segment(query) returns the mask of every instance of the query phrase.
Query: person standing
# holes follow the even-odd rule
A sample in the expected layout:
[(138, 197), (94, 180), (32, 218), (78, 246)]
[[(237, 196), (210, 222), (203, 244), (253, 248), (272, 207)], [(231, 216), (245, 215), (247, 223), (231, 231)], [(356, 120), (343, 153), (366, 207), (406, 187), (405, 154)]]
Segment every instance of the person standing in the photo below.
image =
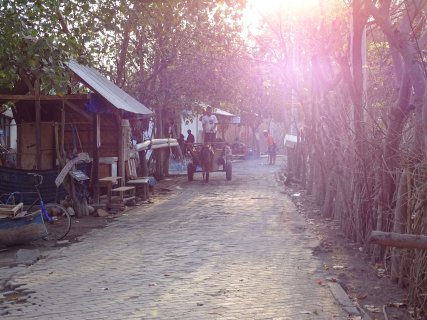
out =
[(177, 157), (181, 159), (184, 154), (185, 156), (186, 152), (186, 147), (185, 138), (183, 134), (182, 133), (179, 135), (179, 139), (178, 137), (177, 141), (181, 151), (181, 154)]
[(187, 144), (194, 144), (195, 142), (195, 138), (190, 129), (187, 130), (188, 135), (186, 141)]
[(271, 133), (269, 131), (265, 130), (264, 131), (264, 135), (266, 138), (267, 145), (268, 149), (269, 163), (270, 165), (274, 165), (275, 164), (276, 156), (276, 145), (273, 139), (273, 137)]
[(210, 143), (215, 142), (216, 138), (217, 126), (218, 121), (215, 115), (212, 114), (212, 108), (213, 107), (209, 106), (206, 109), (206, 113), (202, 118), (202, 124), (204, 135), (204, 143)]

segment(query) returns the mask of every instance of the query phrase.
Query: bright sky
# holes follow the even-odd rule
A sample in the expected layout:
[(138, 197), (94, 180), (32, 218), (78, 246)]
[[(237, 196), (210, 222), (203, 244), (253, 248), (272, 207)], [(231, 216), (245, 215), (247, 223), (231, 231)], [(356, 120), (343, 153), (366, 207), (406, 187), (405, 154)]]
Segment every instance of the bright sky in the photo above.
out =
[(320, 0), (248, 0), (247, 10), (244, 15), (244, 21), (247, 26), (251, 29), (256, 27), (262, 19), (267, 19), (270, 17), (272, 18), (281, 12), (289, 15), (298, 16), (308, 16), (314, 12), (318, 12)]

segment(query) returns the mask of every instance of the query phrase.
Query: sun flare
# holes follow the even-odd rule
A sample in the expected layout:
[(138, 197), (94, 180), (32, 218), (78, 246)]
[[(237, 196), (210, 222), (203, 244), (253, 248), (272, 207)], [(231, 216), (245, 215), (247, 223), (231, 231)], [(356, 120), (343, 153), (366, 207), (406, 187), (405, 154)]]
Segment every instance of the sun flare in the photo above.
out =
[(270, 13), (279, 10), (286, 10), (298, 14), (302, 14), (306, 11), (312, 10), (315, 7), (319, 5), (319, 0), (248, 0), (248, 7), (255, 11), (263, 13)]
[(247, 3), (246, 15), (245, 20), (251, 24), (256, 23), (260, 20), (276, 15), (279, 13), (284, 13), (288, 15), (297, 16), (305, 16), (312, 15), (315, 11), (317, 15), (319, 7), (319, 0), (248, 0)]

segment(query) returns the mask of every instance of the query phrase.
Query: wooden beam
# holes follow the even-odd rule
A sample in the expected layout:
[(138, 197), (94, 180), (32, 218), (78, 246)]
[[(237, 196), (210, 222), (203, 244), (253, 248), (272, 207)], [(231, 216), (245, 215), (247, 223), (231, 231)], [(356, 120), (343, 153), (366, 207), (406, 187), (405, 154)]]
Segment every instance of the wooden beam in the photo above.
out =
[[(89, 98), (89, 94), (72, 94), (68, 95), (64, 95), (62, 96), (56, 95), (39, 95), (39, 100), (42, 101), (46, 101), (67, 100), (88, 100)], [(24, 95), (2, 94), (0, 94), (0, 101), (35, 101), (36, 99), (36, 94)]]
[(376, 231), (372, 231), (369, 238), (369, 243), (374, 244), (378, 244), (384, 246), (403, 248), (414, 249), (427, 249), (427, 236), (422, 235), (406, 234), (401, 234), (397, 233)]
[(88, 113), (83, 110), (78, 106), (69, 101), (65, 100), (63, 100), (64, 103), (73, 110), (81, 115), (85, 118), (92, 123), (92, 116)]

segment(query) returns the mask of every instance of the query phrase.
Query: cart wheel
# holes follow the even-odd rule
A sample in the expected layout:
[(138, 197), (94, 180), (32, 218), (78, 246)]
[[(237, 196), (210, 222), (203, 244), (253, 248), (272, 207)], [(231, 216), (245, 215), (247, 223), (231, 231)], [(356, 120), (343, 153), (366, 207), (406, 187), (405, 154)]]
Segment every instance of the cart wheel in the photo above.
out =
[(188, 181), (193, 181), (194, 173), (194, 167), (192, 163), (189, 163), (187, 166), (187, 171)]
[(226, 164), (226, 170), (225, 168), (226, 172), (226, 180), (230, 181), (231, 179), (232, 181), (232, 165), (231, 161), (227, 161)]

